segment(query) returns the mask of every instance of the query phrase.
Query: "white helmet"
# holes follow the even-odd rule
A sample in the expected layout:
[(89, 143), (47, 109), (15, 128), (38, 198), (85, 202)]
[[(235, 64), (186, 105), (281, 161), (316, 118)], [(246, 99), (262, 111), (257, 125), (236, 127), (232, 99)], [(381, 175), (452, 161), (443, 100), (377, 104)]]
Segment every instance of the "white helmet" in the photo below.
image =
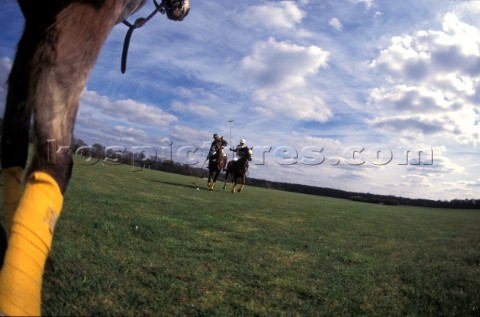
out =
[(241, 139), (240, 142), (240, 144), (244, 144), (245, 143), (245, 139)]

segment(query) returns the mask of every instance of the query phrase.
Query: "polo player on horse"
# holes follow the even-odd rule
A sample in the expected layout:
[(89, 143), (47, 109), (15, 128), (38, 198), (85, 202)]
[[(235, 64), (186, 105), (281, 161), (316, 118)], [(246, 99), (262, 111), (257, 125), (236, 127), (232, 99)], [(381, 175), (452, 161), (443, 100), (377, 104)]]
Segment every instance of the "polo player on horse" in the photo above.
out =
[(232, 193), (236, 192), (237, 181), (238, 177), (242, 179), (242, 184), (238, 192), (242, 191), (245, 185), (246, 181), (246, 176), (248, 172), (248, 168), (249, 166), (248, 162), (252, 160), (252, 148), (248, 148), (245, 144), (245, 140), (241, 139), (239, 144), (235, 149), (231, 148), (229, 150), (236, 152), (237, 157), (232, 161), (229, 162), (226, 169), (225, 182), (223, 188), (225, 190), (229, 174), (233, 175), (232, 184), (233, 184)]
[[(214, 140), (212, 141), (210, 149), (208, 154), (207, 159), (212, 160), (210, 159), (214, 158), (218, 151), (222, 151), (224, 147), (226, 147), (228, 143), (227, 141), (223, 139), (223, 136), (219, 136), (216, 132), (213, 136)], [(223, 153), (224, 159), (224, 165), (226, 168), (227, 162), (227, 160), (226, 153)]]
[(208, 166), (209, 174), (207, 185), (211, 191), (215, 188), (215, 184), (218, 176), (222, 170), (225, 170), (227, 163), (227, 157), (224, 151), (224, 147), (228, 144), (225, 140), (217, 134), (213, 134), (214, 140), (211, 145), (207, 158), (209, 162)]
[(247, 148), (246, 144), (244, 143), (246, 142), (245, 139), (241, 139), (238, 145), (234, 148), (231, 147), (230, 150), (231, 151), (235, 152), (235, 157), (234, 159), (235, 161), (241, 158), (245, 155), (245, 148)]

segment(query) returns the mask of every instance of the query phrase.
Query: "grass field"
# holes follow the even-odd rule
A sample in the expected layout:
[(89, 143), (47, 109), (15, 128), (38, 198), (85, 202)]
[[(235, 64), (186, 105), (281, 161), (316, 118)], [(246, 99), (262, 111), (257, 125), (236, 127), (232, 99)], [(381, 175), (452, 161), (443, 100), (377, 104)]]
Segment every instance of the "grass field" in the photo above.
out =
[(480, 211), (447, 210), (377, 205), (249, 187), (244, 192), (234, 195), (218, 186), (216, 191), (208, 192), (205, 180), (147, 170), (133, 172), (129, 166), (99, 165), (76, 164), (61, 219), (58, 224), (51, 255), (55, 262), (55, 270), (44, 275), (43, 310), (44, 315), (265, 316), (346, 316), (350, 315), (381, 316), (455, 316), (480, 316)]

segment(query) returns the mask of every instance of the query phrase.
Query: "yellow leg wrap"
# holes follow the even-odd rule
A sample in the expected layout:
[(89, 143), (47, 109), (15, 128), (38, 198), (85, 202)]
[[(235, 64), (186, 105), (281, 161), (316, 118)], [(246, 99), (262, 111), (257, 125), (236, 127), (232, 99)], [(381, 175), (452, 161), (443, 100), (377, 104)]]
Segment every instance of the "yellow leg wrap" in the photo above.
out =
[(41, 296), (42, 278), (45, 261), (50, 251), (55, 224), (60, 214), (63, 202), (63, 196), (57, 183), (51, 176), (43, 172), (36, 172), (27, 178), (24, 192), (14, 216), (9, 243), (2, 270), (0, 274), (0, 313), (12, 316), (19, 316), (24, 315), (37, 316), (41, 315)]
[(16, 209), (20, 200), (22, 193), (22, 182), (24, 169), (20, 167), (13, 167), (7, 168), (2, 170), (3, 178), (3, 197), (5, 216), (5, 228), (8, 238), (10, 235), (12, 224), (13, 217)]

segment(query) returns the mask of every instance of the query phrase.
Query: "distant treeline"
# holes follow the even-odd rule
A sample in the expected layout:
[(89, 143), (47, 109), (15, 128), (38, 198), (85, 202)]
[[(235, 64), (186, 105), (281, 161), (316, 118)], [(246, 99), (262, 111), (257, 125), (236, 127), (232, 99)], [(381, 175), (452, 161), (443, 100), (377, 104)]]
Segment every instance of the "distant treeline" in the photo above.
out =
[(389, 205), (402, 205), (441, 208), (470, 209), (480, 209), (480, 199), (463, 199), (465, 200), (455, 199), (450, 201), (442, 200), (416, 199), (401, 197), (390, 195), (380, 195), (376, 194), (351, 192), (335, 189), (298, 184), (275, 182), (250, 178), (248, 181), (249, 184), (256, 186), (293, 192), (337, 198), (369, 203)]
[[(389, 195), (382, 195), (367, 193), (350, 192), (336, 189), (319, 187), (314, 186), (265, 180), (247, 177), (247, 185), (253, 186), (279, 190), (306, 194), (323, 196), (350, 200), (367, 203), (390, 205), (394, 206), (399, 205), (441, 208), (466, 209), (480, 209), (480, 199), (468, 199), (440, 200), (418, 199), (400, 197)], [(139, 164), (139, 168), (162, 171), (196, 177), (204, 178), (208, 177), (208, 170), (197, 167), (194, 167), (169, 160), (151, 160), (147, 159), (140, 153), (126, 153), (124, 156), (125, 164)], [(96, 143), (92, 146), (95, 150), (97, 156), (101, 158), (107, 157), (110, 155), (101, 144)], [(75, 151), (78, 147), (86, 145), (82, 140), (75, 139), (73, 149)], [(222, 173), (217, 180), (221, 181), (225, 180)], [(142, 161), (147, 163), (140, 167)]]
[[(299, 184), (272, 181), (247, 177), (247, 185), (292, 192), (330, 197), (350, 200), (368, 203), (390, 205), (394, 206), (399, 205), (415, 206), (439, 208), (470, 209), (480, 209), (480, 199), (463, 199), (465, 200), (455, 199), (450, 201), (444, 200), (415, 199), (388, 195), (382, 195), (367, 193), (350, 192), (336, 189), (319, 187)], [(197, 177), (208, 177), (208, 170), (198, 168), (169, 161), (163, 162), (155, 162), (149, 167), (152, 169)], [(218, 178), (222, 180), (223, 174)]]
[[(306, 194), (323, 196), (350, 200), (367, 203), (390, 205), (402, 205), (441, 208), (464, 209), (480, 209), (480, 199), (468, 199), (440, 200), (416, 199), (401, 197), (390, 195), (382, 195), (367, 193), (350, 192), (336, 189), (299, 184), (272, 181), (247, 177), (247, 185), (253, 186), (279, 190)], [(122, 155), (122, 164), (134, 165), (139, 168), (162, 171), (190, 176), (204, 178), (208, 177), (208, 171), (204, 168), (195, 167), (168, 160), (147, 159), (142, 153), (133, 153), (127, 152)], [(90, 146), (94, 150), (87, 155), (103, 159), (115, 156), (115, 153), (111, 153), (98, 143)], [(75, 140), (74, 151), (80, 146), (86, 145), (82, 140)], [(222, 173), (217, 180), (221, 181), (225, 180)]]

